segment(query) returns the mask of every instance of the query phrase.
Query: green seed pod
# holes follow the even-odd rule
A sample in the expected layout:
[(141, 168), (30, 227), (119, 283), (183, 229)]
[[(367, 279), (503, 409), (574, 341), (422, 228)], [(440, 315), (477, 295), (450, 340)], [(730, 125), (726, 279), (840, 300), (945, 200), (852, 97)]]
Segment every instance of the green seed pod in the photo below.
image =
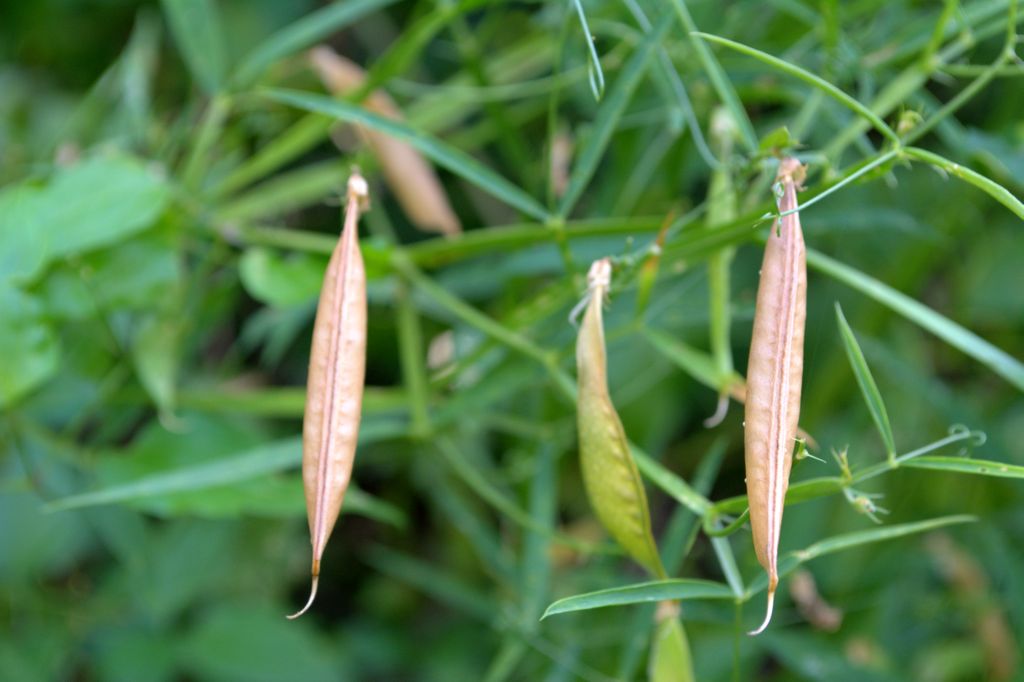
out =
[(648, 667), (648, 681), (653, 682), (692, 682), (696, 679), (693, 669), (691, 653), (684, 627), (680, 620), (678, 603), (666, 601), (659, 603), (656, 618), (656, 624), (651, 646)]
[(577, 340), (578, 396), (578, 434), (582, 474), (589, 501), (597, 516), (609, 533), (627, 552), (630, 556), (659, 578), (665, 575), (651, 530), (647, 500), (639, 472), (631, 454), (621, 421), (609, 397), (602, 313), (602, 306), (610, 284), (611, 264), (607, 258), (593, 263), (588, 276), (588, 300)]

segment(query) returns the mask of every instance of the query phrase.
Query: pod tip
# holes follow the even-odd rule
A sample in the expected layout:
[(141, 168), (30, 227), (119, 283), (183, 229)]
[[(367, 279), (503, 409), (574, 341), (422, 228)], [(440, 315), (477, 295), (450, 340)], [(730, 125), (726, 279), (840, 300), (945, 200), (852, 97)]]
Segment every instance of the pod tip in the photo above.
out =
[(773, 588), (768, 591), (766, 616), (762, 624), (755, 630), (748, 632), (748, 635), (753, 636), (759, 635), (766, 629), (770, 622), (772, 617), (775, 593), (775, 589)]
[(291, 615), (286, 616), (287, 619), (292, 620), (296, 619), (306, 613), (312, 605), (316, 596), (319, 576), (315, 573), (312, 577), (312, 581), (311, 592), (307, 602), (301, 610)]

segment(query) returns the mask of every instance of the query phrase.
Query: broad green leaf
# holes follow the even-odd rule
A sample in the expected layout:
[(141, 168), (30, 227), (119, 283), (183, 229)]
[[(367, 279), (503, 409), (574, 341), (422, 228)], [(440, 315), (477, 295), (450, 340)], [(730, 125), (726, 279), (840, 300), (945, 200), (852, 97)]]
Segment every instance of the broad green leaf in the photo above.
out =
[(50, 235), (38, 229), (38, 218), (45, 206), (45, 191), (27, 184), (9, 186), (0, 191), (0, 286), (10, 280), (31, 280), (40, 270), (46, 262), (49, 250)]
[(162, 212), (170, 195), (168, 186), (159, 173), (133, 158), (124, 156), (96, 156), (59, 171), (40, 197), (35, 214), (26, 217), (22, 229), (30, 230), (49, 244), (48, 258), (82, 253), (113, 244), (150, 226)]
[(677, 615), (664, 619), (656, 625), (651, 645), (651, 651), (648, 669), (648, 682), (694, 682), (696, 678), (693, 669), (692, 655), (685, 631)]
[(705, 599), (718, 600), (731, 600), (736, 597), (727, 585), (711, 581), (692, 579), (672, 579), (641, 583), (576, 595), (558, 600), (547, 608), (542, 618), (565, 613), (613, 606), (666, 601), (701, 600)]
[(855, 336), (842, 311), (840, 304), (836, 301), (835, 308), (837, 322), (846, 353), (868, 408), (881, 436), (890, 460), (896, 456), (896, 451), (894, 439), (887, 412), (880, 393)]
[(569, 182), (558, 208), (558, 215), (564, 219), (570, 214), (595, 172), (626, 108), (672, 22), (671, 16), (666, 14), (652, 30), (645, 35), (628, 62), (617, 76), (608, 96), (601, 104), (595, 120), (570, 174)]
[(1019, 389), (1024, 391), (1024, 365), (1020, 361), (971, 332), (916, 300), (861, 272), (811, 249), (807, 249), (807, 261), (810, 266), (854, 288), (932, 333), (985, 365)]
[(407, 125), (370, 112), (358, 106), (326, 97), (295, 91), (272, 89), (265, 94), (270, 98), (302, 109), (326, 115), (346, 122), (360, 124), (379, 131), (409, 144), (438, 164), (513, 207), (541, 221), (547, 218), (547, 212), (537, 200), (469, 155)]
[(0, 335), (0, 408), (8, 407), (52, 376), (58, 368), (60, 353), (58, 338), (46, 320), (42, 307), (36, 299), (9, 285), (0, 284), (0, 309), (2, 316)]
[(900, 468), (914, 468), (972, 474), (995, 477), (1014, 478), (1024, 478), (1024, 466), (1009, 464), (997, 461), (983, 460), (961, 457), (923, 456), (900, 462)]
[(236, 84), (241, 87), (247, 87), (259, 78), (262, 73), (276, 61), (323, 40), (372, 12), (393, 4), (396, 0), (339, 0), (308, 14), (276, 32), (250, 52), (243, 60), (236, 73)]
[(318, 296), (326, 268), (326, 259), (315, 255), (300, 253), (284, 256), (277, 251), (261, 248), (249, 248), (243, 255), (239, 263), (239, 276), (248, 293), (256, 299), (268, 305), (280, 307), (288, 307), (303, 304)]
[(210, 95), (221, 89), (227, 69), (227, 48), (216, 0), (161, 0), (164, 12), (182, 57), (196, 81)]

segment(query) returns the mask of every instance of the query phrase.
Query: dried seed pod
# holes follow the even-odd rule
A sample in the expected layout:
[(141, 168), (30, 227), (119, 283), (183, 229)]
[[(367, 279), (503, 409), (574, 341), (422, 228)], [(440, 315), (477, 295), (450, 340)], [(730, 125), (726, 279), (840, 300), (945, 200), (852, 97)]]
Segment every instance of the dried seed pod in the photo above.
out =
[(358, 219), (361, 205), (368, 197), (367, 183), (357, 172), (349, 178), (343, 231), (326, 271), (314, 325), (303, 428), (303, 477), (312, 548), (312, 586), (308, 601), (302, 610), (288, 617), (294, 619), (306, 612), (315, 600), (323, 551), (338, 517), (351, 475), (360, 421), (365, 369), (367, 316), (366, 277), (358, 240)]
[(603, 329), (602, 306), (610, 284), (611, 264), (607, 258), (593, 263), (588, 275), (588, 299), (578, 338), (576, 351), (578, 374), (578, 433), (582, 474), (589, 501), (597, 516), (610, 534), (634, 559), (659, 578), (665, 575), (651, 530), (647, 500), (638, 469), (629, 449), (623, 426), (608, 393), (605, 343)]
[[(411, 222), (421, 229), (451, 235), (461, 233), (461, 225), (450, 205), (446, 194), (433, 168), (419, 152), (406, 143), (364, 126), (357, 126), (359, 133), (379, 160), (385, 179)], [(309, 56), (310, 62), (327, 88), (333, 93), (341, 95), (354, 91), (364, 83), (366, 74), (359, 66), (326, 47), (320, 46), (311, 50)], [(402, 115), (392, 99), (384, 91), (373, 91), (363, 104), (368, 110), (391, 119), (402, 120)]]
[[(748, 367), (745, 412), (745, 466), (752, 532), (756, 556), (769, 575), (767, 612), (764, 622), (753, 634), (761, 633), (770, 622), (778, 579), (777, 558), (782, 518), (799, 418), (806, 309), (806, 253), (798, 213), (791, 213), (776, 221), (767, 240), (760, 276)], [(781, 161), (777, 182), (782, 186), (781, 212), (797, 209), (796, 192), (805, 170), (794, 158)]]

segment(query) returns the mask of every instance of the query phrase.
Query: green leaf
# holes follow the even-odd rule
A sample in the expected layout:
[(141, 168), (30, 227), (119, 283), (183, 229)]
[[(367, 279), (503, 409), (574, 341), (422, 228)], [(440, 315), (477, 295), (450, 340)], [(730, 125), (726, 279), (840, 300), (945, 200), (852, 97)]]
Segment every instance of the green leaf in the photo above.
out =
[(217, 5), (215, 0), (161, 0), (165, 15), (182, 57), (196, 81), (209, 94), (213, 94), (221, 89), (227, 69), (227, 58), (224, 34)]
[(901, 462), (900, 468), (914, 468), (962, 473), (1005, 478), (1024, 478), (1024, 466), (1009, 464), (997, 461), (983, 460), (961, 457), (923, 456)]
[(565, 613), (622, 605), (680, 600), (724, 599), (729, 600), (736, 598), (728, 585), (711, 581), (694, 579), (671, 579), (640, 583), (576, 595), (558, 600), (547, 608), (542, 618)]
[(49, 235), (37, 230), (38, 218), (45, 206), (43, 199), (44, 191), (26, 184), (8, 186), (0, 191), (0, 287), (8, 280), (29, 281), (40, 271), (47, 260), (50, 240)]
[(236, 73), (235, 82), (240, 87), (247, 87), (257, 80), (268, 67), (278, 60), (310, 46), (324, 39), (357, 21), (372, 12), (393, 4), (396, 0), (340, 0), (308, 14), (278, 31), (250, 52), (243, 60)]
[(210, 680), (247, 680), (253, 682), (275, 682), (286, 678), (311, 682), (326, 682), (349, 678), (339, 667), (339, 650), (319, 635), (317, 629), (308, 622), (289, 623), (283, 616), (284, 610), (253, 600), (240, 604), (226, 603), (220, 598), (212, 608), (200, 614), (179, 646), (181, 661), (191, 678)]
[(0, 328), (0, 356), (4, 365), (0, 372), (0, 408), (9, 406), (51, 377), (57, 371), (60, 355), (58, 338), (44, 317), (42, 307), (36, 299), (12, 287), (0, 284), (0, 308), (3, 318)]
[(812, 249), (807, 249), (807, 261), (810, 266), (854, 288), (932, 333), (988, 367), (1019, 389), (1024, 391), (1024, 364), (995, 346), (916, 300), (853, 268), (832, 259)]
[(672, 24), (671, 16), (666, 14), (652, 30), (646, 34), (627, 63), (617, 77), (608, 96), (602, 103), (587, 139), (572, 169), (567, 188), (558, 207), (558, 215), (564, 219), (570, 214), (597, 168), (625, 110), (668, 28)]
[[(845, 481), (839, 477), (819, 477), (795, 483), (789, 486), (786, 493), (785, 504), (790, 505), (838, 493), (843, 489)], [(743, 495), (725, 499), (714, 504), (714, 510), (716, 514), (726, 513), (739, 514), (748, 509), (748, 501), (747, 496)]]
[(664, 619), (656, 625), (655, 632), (652, 639), (648, 675), (649, 682), (694, 682), (696, 678), (693, 669), (692, 655), (683, 625), (676, 615)]
[(270, 98), (301, 109), (326, 115), (342, 121), (366, 126), (384, 133), (411, 145), (433, 161), (495, 197), (533, 217), (542, 220), (547, 219), (547, 212), (537, 200), (469, 155), (407, 125), (370, 112), (358, 106), (319, 95), (280, 89), (270, 89), (265, 94)]
[(171, 313), (164, 313), (147, 316), (136, 329), (131, 348), (132, 357), (139, 380), (163, 417), (169, 417), (174, 410), (177, 378), (180, 360), (181, 327), (182, 323), (178, 311)]
[(719, 44), (756, 59), (783, 72), (795, 77), (820, 90), (864, 118), (886, 137), (897, 144), (900, 142), (899, 137), (886, 123), (867, 107), (832, 84), (816, 75), (793, 64), (751, 47), (716, 35), (699, 32), (696, 35), (712, 42)]
[[(956, 524), (974, 522), (976, 517), (969, 515), (951, 515), (923, 521), (884, 526), (839, 535), (813, 544), (802, 550), (790, 553), (780, 562), (779, 573), (780, 577), (790, 573), (803, 563), (822, 556), (861, 546), (924, 532), (938, 528)], [(767, 588), (767, 575), (761, 574), (751, 585), (746, 597), (748, 599)]]
[(781, 126), (776, 128), (764, 136), (759, 143), (759, 151), (763, 153), (770, 154), (780, 150), (791, 148), (799, 142), (791, 136), (789, 129), (785, 126)]
[(276, 176), (252, 188), (242, 195), (219, 209), (216, 218), (218, 223), (247, 222), (283, 215), (301, 208), (322, 203), (329, 198), (341, 195), (351, 169), (348, 165), (332, 159), (324, 162), (309, 164)]
[(886, 451), (890, 459), (896, 457), (896, 451), (894, 439), (886, 409), (880, 393), (854, 334), (843, 313), (840, 304), (836, 301), (835, 308), (837, 322), (846, 353), (868, 408), (885, 445)]
[(46, 506), (47, 511), (60, 511), (91, 506), (119, 503), (146, 497), (160, 496), (183, 491), (192, 491), (244, 480), (292, 468), (301, 461), (301, 438), (289, 438), (284, 440), (257, 446), (238, 454), (168, 471), (157, 471), (126, 483), (58, 499)]
[(280, 307), (289, 307), (306, 303), (317, 296), (320, 291), (327, 263), (325, 259), (315, 255), (299, 253), (285, 256), (276, 251), (262, 248), (250, 248), (244, 253), (239, 264), (239, 274), (242, 282), (248, 293), (256, 299), (268, 305)]
[(168, 185), (157, 172), (135, 159), (124, 156), (97, 156), (60, 171), (39, 198), (34, 215), (25, 216), (26, 221), (21, 227), (37, 235), (49, 244), (48, 258), (81, 253), (114, 244), (150, 226), (162, 212), (170, 195)]

